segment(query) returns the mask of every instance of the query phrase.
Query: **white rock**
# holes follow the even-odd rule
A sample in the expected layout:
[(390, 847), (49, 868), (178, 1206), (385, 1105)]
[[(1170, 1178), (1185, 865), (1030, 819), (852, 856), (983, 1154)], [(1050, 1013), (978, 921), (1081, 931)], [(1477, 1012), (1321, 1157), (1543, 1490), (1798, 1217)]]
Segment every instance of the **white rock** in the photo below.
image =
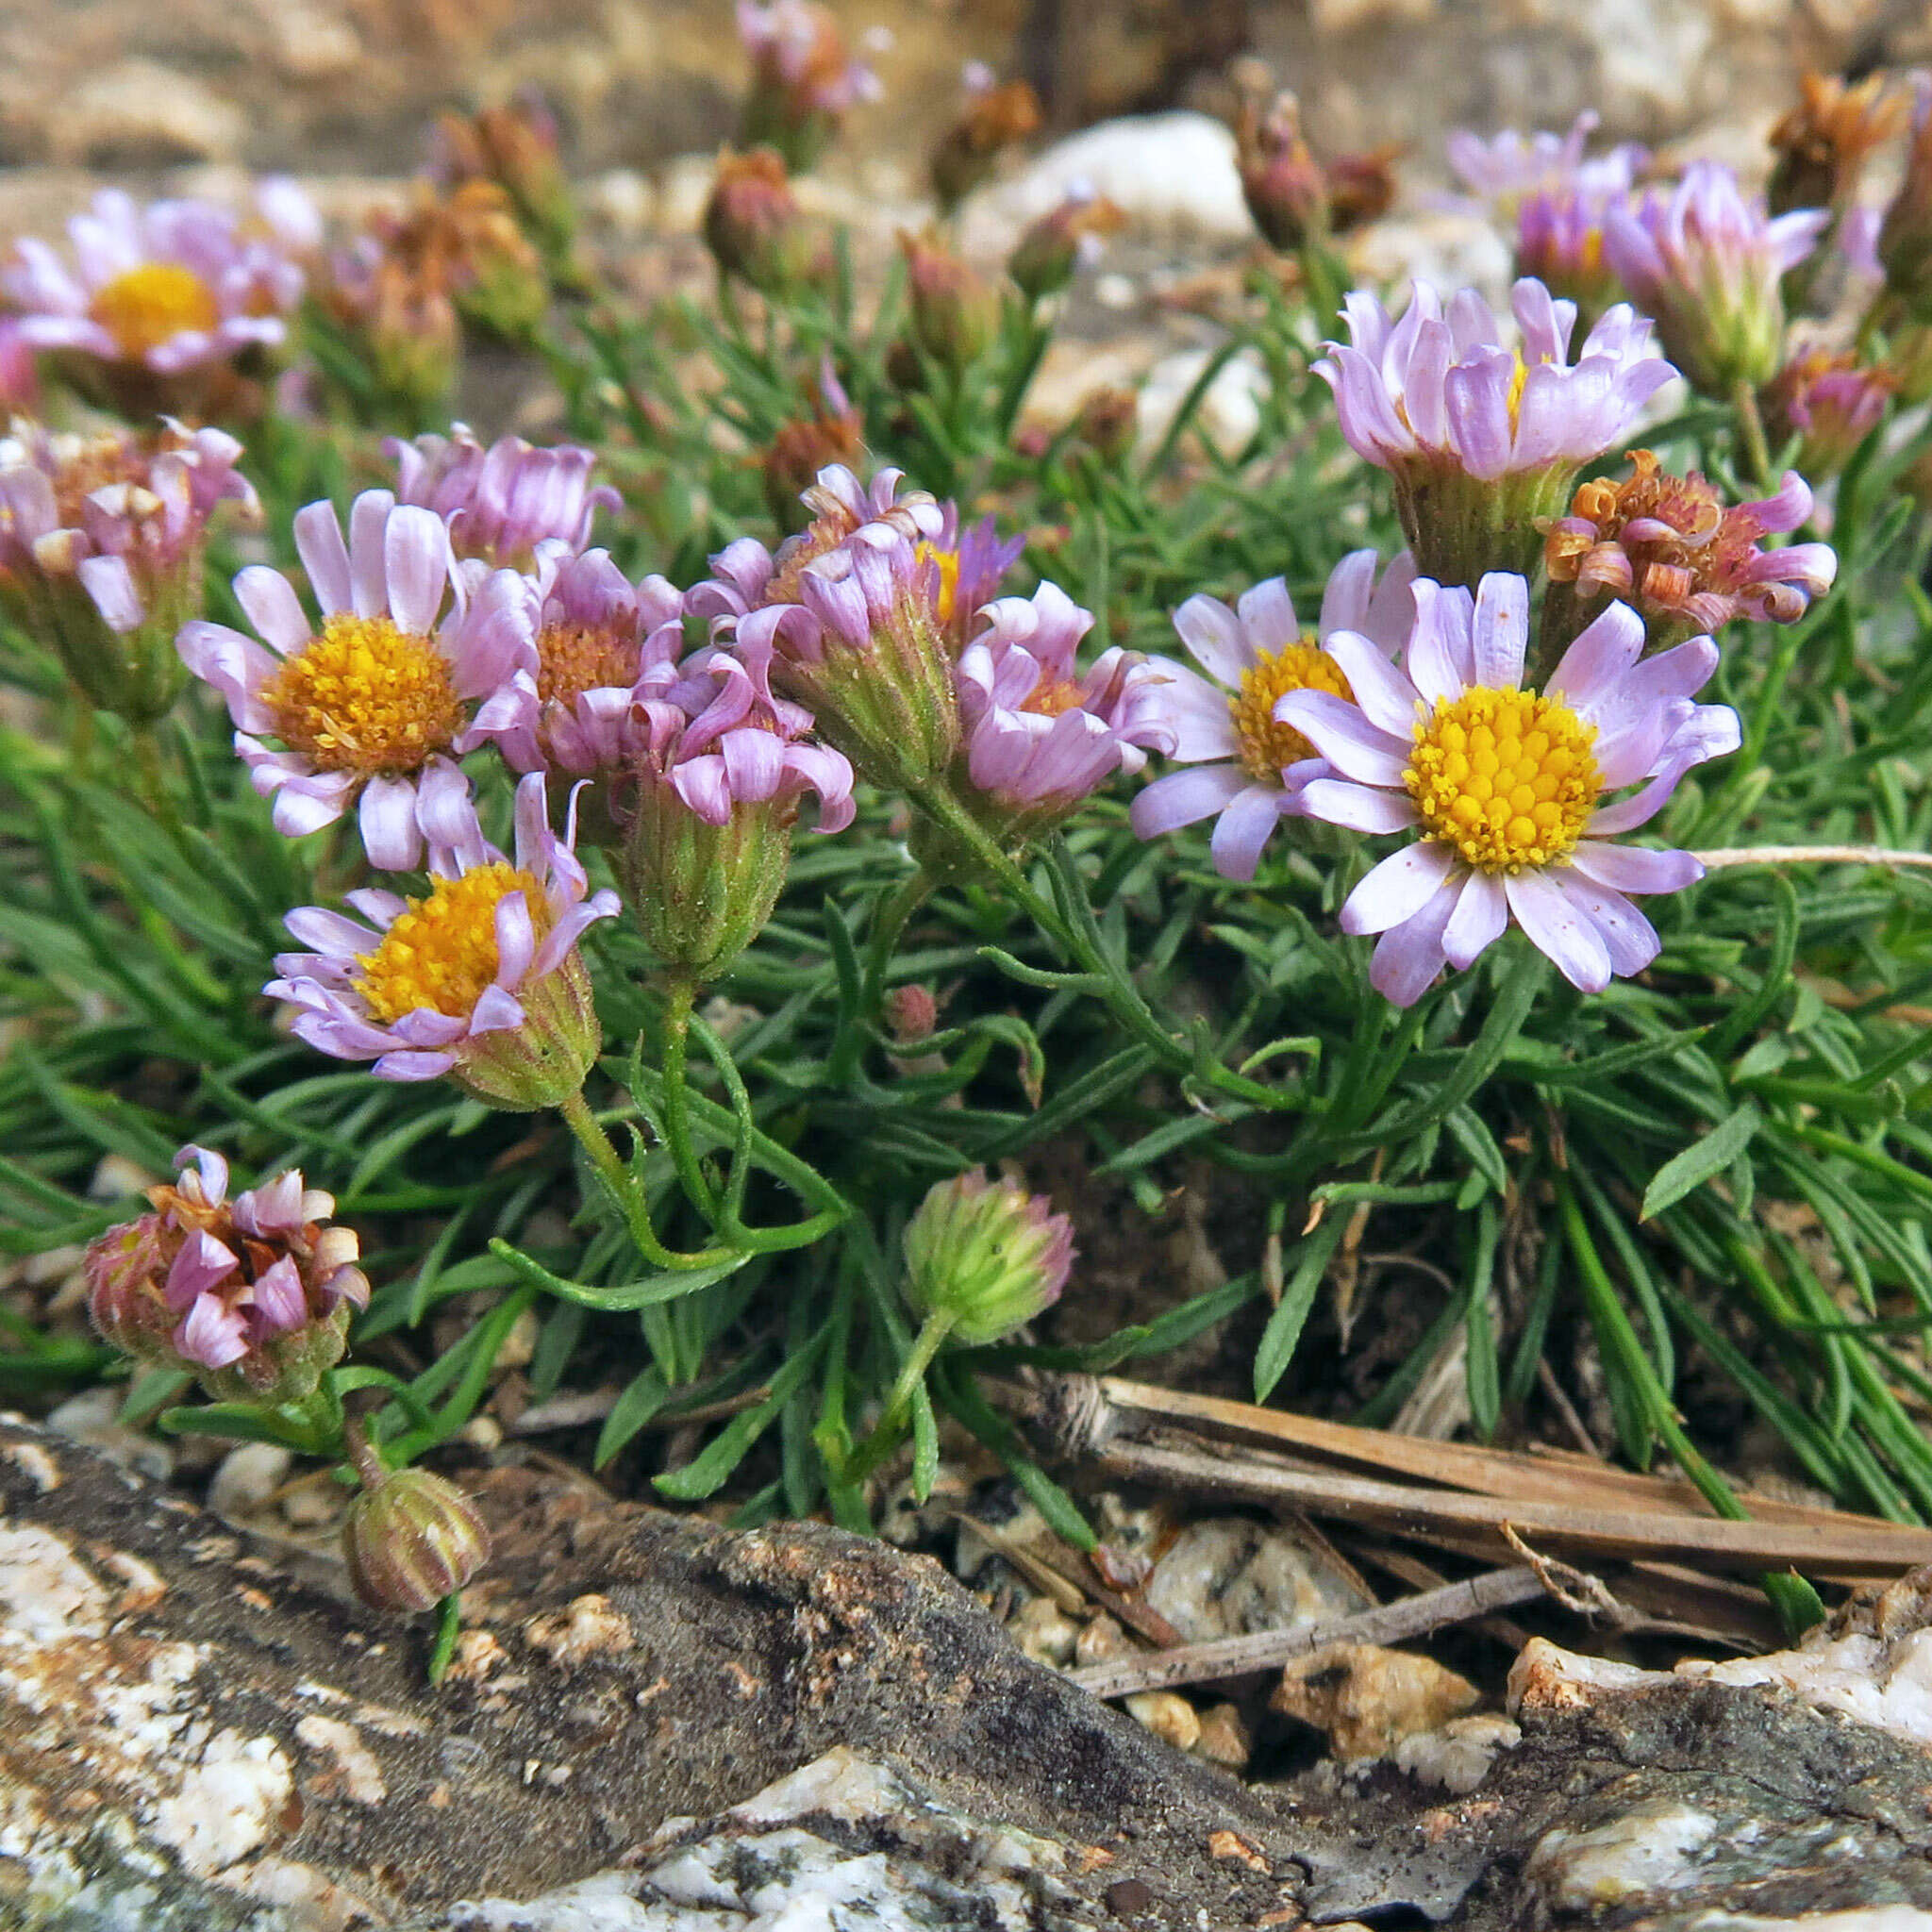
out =
[(1483, 1713), (1456, 1718), (1440, 1729), (1410, 1735), (1396, 1743), (1392, 1756), (1397, 1767), (1422, 1783), (1441, 1787), (1455, 1795), (1464, 1795), (1478, 1788), (1499, 1754), (1521, 1743), (1521, 1728), (1506, 1718)]
[(1718, 1830), (1717, 1819), (1680, 1802), (1661, 1799), (1640, 1804), (1607, 1824), (1587, 1831), (1552, 1830), (1539, 1842), (1526, 1866), (1524, 1876), (1538, 1888), (1547, 1905), (1560, 1910), (1580, 1912), (1616, 1904), (1625, 1898), (1690, 1882), (1697, 1855)]
[(1301, 1546), (1289, 1532), (1245, 1518), (1208, 1518), (1183, 1529), (1157, 1564), (1143, 1590), (1144, 1602), (1191, 1642), (1279, 1629), (1367, 1607), (1358, 1593), (1329, 1566)]
[(158, 1481), (166, 1481), (173, 1472), (175, 1457), (167, 1442), (121, 1424), (117, 1419), (124, 1392), (116, 1387), (99, 1387), (68, 1399), (48, 1414), (44, 1425), (72, 1441), (98, 1451), (121, 1465)]
[[(1203, 433), (1224, 458), (1235, 458), (1245, 449), (1260, 425), (1262, 403), (1269, 391), (1268, 378), (1258, 357), (1247, 349), (1232, 357), (1216, 374), (1195, 410), (1191, 428)], [(1144, 451), (1158, 445), (1210, 359), (1209, 350), (1188, 350), (1165, 357), (1150, 370), (1138, 400), (1137, 441)]]
[(1077, 184), (1086, 183), (1117, 205), (1134, 227), (1157, 236), (1243, 243), (1255, 235), (1236, 170), (1233, 135), (1222, 123), (1199, 112), (1177, 111), (1101, 123), (1048, 148), (1024, 173), (970, 199), (962, 212), (962, 245), (975, 258), (1003, 258), (1025, 225), (1059, 206)]
[(270, 1443), (251, 1442), (239, 1445), (226, 1454), (209, 1481), (208, 1506), (220, 1515), (233, 1519), (244, 1518), (264, 1507), (288, 1476), (293, 1458), (290, 1450)]

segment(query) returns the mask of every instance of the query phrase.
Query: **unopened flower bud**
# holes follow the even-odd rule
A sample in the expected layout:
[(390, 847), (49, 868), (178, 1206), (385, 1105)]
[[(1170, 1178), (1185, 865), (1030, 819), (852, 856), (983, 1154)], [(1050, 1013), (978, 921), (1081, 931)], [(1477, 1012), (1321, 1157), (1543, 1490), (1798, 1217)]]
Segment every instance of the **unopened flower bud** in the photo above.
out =
[(1139, 399), (1132, 391), (1110, 385), (1091, 392), (1081, 407), (1074, 423), (1074, 436), (1108, 464), (1119, 462), (1131, 451), (1139, 430)]
[(1243, 102), (1236, 125), (1237, 162), (1244, 198), (1258, 229), (1273, 247), (1288, 253), (1326, 238), (1332, 227), (1327, 179), (1302, 132), (1296, 97), (1284, 90), (1265, 112), (1252, 96)]
[(1000, 325), (1000, 299), (994, 286), (929, 231), (920, 237), (902, 230), (898, 240), (907, 263), (913, 336), (919, 347), (934, 360), (957, 375), (979, 359), (992, 344)]
[(1860, 367), (1855, 353), (1808, 348), (1792, 357), (1769, 388), (1763, 399), (1766, 425), (1775, 448), (1794, 437), (1798, 438), (1793, 465), (1807, 478), (1821, 481), (1840, 472), (1874, 427), (1883, 419), (1889, 402), (1900, 390), (1900, 375), (1890, 369)]
[(468, 119), (450, 112), (440, 117), (433, 139), (434, 171), (441, 185), (450, 189), (471, 179), (490, 180), (507, 193), (522, 225), (548, 259), (560, 264), (568, 260), (575, 242), (576, 215), (574, 199), (559, 158), (557, 122), (539, 94), (526, 88), (510, 103), (488, 108)]
[[(361, 1601), (378, 1609), (406, 1613), (428, 1610), (463, 1587), (489, 1558), (489, 1532), (475, 1506), (454, 1485), (430, 1472), (413, 1468), (380, 1474), (350, 1503), (342, 1535), (343, 1551), (351, 1583)], [(371, 1482), (373, 1458), (365, 1457), (363, 1481)]]
[(923, 1043), (937, 1029), (938, 1005), (932, 991), (924, 985), (908, 984), (891, 989), (883, 1003), (887, 1025), (896, 1045), (908, 1047)]
[(904, 1238), (907, 1303), (921, 1321), (941, 1313), (950, 1317), (950, 1338), (968, 1347), (997, 1341), (1035, 1318), (1062, 1292), (1074, 1257), (1071, 1221), (1051, 1211), (1047, 1201), (1008, 1179), (990, 1183), (981, 1170), (935, 1185), (908, 1222)]
[(724, 151), (703, 219), (704, 239), (723, 273), (770, 295), (794, 286), (808, 275), (812, 258), (810, 242), (781, 156), (772, 147), (760, 147), (744, 154)]
[(741, 138), (746, 145), (766, 144), (778, 150), (791, 168), (809, 168), (853, 104), (877, 98), (881, 88), (876, 75), (861, 61), (849, 58), (836, 20), (818, 0), (739, 0), (737, 14), (740, 36), (753, 62), (752, 85), (743, 107)]
[(949, 213), (990, 175), (1003, 151), (1038, 132), (1042, 121), (1041, 105), (1033, 88), (1024, 79), (997, 85), (985, 68), (973, 62), (967, 72), (967, 101), (959, 118), (936, 143), (929, 159), (930, 176), (941, 211)]
[(1008, 261), (1008, 273), (1028, 299), (1037, 300), (1064, 289), (1073, 276), (1077, 266), (1097, 255), (1104, 236), (1118, 231), (1125, 218), (1114, 202), (1097, 193), (1088, 182), (1076, 183), (1059, 205), (1025, 228)]

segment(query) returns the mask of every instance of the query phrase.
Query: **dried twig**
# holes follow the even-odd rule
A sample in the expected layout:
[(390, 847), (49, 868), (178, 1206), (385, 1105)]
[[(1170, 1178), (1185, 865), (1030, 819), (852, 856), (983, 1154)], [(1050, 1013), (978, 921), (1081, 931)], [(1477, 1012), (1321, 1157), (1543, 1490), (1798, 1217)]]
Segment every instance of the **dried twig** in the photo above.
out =
[(1495, 1571), (1350, 1616), (1109, 1660), (1066, 1674), (1072, 1682), (1104, 1698), (1268, 1672), (1295, 1657), (1335, 1643), (1389, 1644), (1413, 1639), (1446, 1624), (1467, 1621), (1545, 1595), (1547, 1586), (1535, 1568), (1520, 1567)]

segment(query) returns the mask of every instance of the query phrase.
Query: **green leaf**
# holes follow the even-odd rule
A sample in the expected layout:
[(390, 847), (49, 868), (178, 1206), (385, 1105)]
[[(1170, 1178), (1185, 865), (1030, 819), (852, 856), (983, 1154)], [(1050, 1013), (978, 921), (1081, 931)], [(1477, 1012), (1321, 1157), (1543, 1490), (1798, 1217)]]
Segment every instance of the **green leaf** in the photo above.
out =
[(523, 1280), (552, 1294), (590, 1308), (609, 1312), (634, 1310), (672, 1301), (724, 1280), (753, 1257), (747, 1251), (698, 1269), (663, 1271), (627, 1283), (605, 1286), (560, 1278), (501, 1238), (491, 1241), (491, 1251)]
[(669, 1398), (669, 1384), (661, 1371), (655, 1365), (643, 1369), (625, 1389), (603, 1424), (591, 1458), (592, 1468), (601, 1470), (651, 1421)]
[(1281, 1300), (1273, 1312), (1257, 1351), (1254, 1366), (1254, 1385), (1257, 1402), (1265, 1402), (1291, 1360), (1319, 1285), (1345, 1230), (1349, 1215), (1334, 1211), (1301, 1245), (1295, 1268), (1284, 1286)]
[(1646, 1222), (1679, 1201), (1735, 1161), (1756, 1133), (1762, 1118), (1756, 1106), (1747, 1101), (1708, 1133), (1681, 1151), (1657, 1171), (1645, 1190), (1639, 1219)]

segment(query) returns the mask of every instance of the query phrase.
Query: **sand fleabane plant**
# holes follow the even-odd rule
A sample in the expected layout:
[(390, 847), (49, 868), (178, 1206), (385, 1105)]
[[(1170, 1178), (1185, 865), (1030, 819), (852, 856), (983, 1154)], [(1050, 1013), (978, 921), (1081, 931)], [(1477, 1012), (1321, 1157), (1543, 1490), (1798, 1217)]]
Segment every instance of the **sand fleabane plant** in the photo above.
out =
[(1161, 697), (1175, 739), (1168, 757), (1196, 769), (1165, 774), (1137, 795), (1130, 813), (1134, 831), (1147, 840), (1214, 815), (1210, 852), (1217, 872), (1235, 881), (1252, 880), (1266, 842), (1283, 817), (1299, 814), (1303, 786), (1329, 771), (1305, 736), (1274, 719), (1274, 701), (1292, 689), (1320, 688), (1345, 699), (1352, 695), (1341, 666), (1323, 647), (1329, 636), (1341, 628), (1364, 635), (1391, 658), (1407, 637), (1412, 615), (1413, 561), (1405, 551), (1377, 577), (1377, 554), (1366, 549), (1351, 553), (1331, 573), (1314, 632), (1303, 630), (1283, 579), (1272, 579), (1244, 592), (1234, 609), (1203, 593), (1188, 599), (1174, 615), (1175, 630), (1207, 676), (1174, 659), (1155, 656), (1148, 662), (1166, 682)]
[(1514, 921), (1574, 985), (1590, 992), (1643, 969), (1660, 950), (1657, 932), (1625, 894), (1675, 891), (1703, 875), (1691, 854), (1619, 845), (1610, 840), (1645, 824), (1665, 805), (1687, 770), (1739, 745), (1740, 723), (1729, 708), (1690, 702), (1717, 667), (1716, 646), (1702, 637), (1643, 659), (1644, 624), (1626, 605), (1612, 605), (1574, 641), (1541, 691), (1521, 688), (1528, 636), (1528, 588), (1521, 576), (1491, 574), (1472, 599), (1466, 591), (1418, 580), (1416, 620), (1400, 668), (1366, 639), (1340, 631), (1327, 641), (1352, 685), (1352, 702), (1315, 690), (1287, 693), (1276, 714), (1308, 737), (1338, 774), (1311, 782), (1302, 794), (1307, 813), (1366, 833), (1414, 831), (1416, 839), (1366, 874), (1341, 908), (1344, 932), (1378, 935), (1371, 982), (1397, 1006), (1412, 1005), (1444, 964), (1465, 969)]
[(117, 429), (85, 437), (25, 424), (0, 444), (0, 603), (25, 632), (55, 649), (66, 673), (88, 701), (144, 732), (171, 709), (188, 675), (175, 647), (175, 634), (206, 605), (204, 560), (209, 520), (224, 502), (246, 519), (259, 515), (255, 490), (236, 468), (242, 445), (218, 428), (187, 429), (171, 419), (150, 436)]
[(1652, 345), (1650, 325), (1624, 304), (1604, 314), (1569, 361), (1576, 308), (1526, 276), (1511, 291), (1516, 338), (1508, 343), (1490, 308), (1474, 289), (1457, 291), (1445, 313), (1434, 290), (1419, 282), (1398, 322), (1371, 292), (1356, 291), (1343, 309), (1351, 338), (1312, 366), (1334, 390), (1341, 434), (1357, 456), (1391, 474), (1402, 525), (1420, 572), (1441, 582), (1472, 586), (1492, 569), (1531, 570), (1539, 545), (1537, 520), (1559, 510), (1581, 467), (1624, 441), (1644, 403), (1675, 373)]
[(388, 491), (370, 491), (355, 499), (347, 543), (332, 504), (310, 503), (293, 518), (295, 546), (322, 610), (320, 625), (310, 618), (286, 575), (267, 566), (249, 566), (235, 577), (235, 594), (262, 642), (212, 621), (192, 621), (181, 631), (177, 648), (191, 671), (222, 693), (236, 727), (235, 745), (258, 793), (273, 799), (275, 829), (293, 837), (328, 825), (354, 807), (369, 860), (382, 870), (410, 870), (424, 852), (416, 792), (425, 775), (455, 771), (451, 759), (479, 701), (499, 687), (513, 664), (518, 634), (504, 607), (516, 586), (489, 580), (471, 597), (454, 568), (447, 527), (429, 508), (396, 505)]
[(425, 781), (416, 806), (427, 841), (431, 890), (412, 899), (380, 888), (353, 891), (347, 901), (367, 924), (324, 908), (300, 908), (286, 919), (291, 933), (311, 950), (279, 955), (267, 992), (294, 1008), (291, 1030), (312, 1047), (340, 1058), (370, 1062), (382, 1079), (418, 1081), (445, 1076), (489, 1106), (518, 1111), (560, 1106), (577, 1097), (601, 1042), (591, 979), (577, 944), (588, 926), (619, 911), (618, 896), (608, 889), (592, 894), (574, 849), (574, 824), (559, 837), (547, 823), (544, 777), (532, 773), (516, 789), (514, 859), (486, 841), (461, 775), (453, 770)]

